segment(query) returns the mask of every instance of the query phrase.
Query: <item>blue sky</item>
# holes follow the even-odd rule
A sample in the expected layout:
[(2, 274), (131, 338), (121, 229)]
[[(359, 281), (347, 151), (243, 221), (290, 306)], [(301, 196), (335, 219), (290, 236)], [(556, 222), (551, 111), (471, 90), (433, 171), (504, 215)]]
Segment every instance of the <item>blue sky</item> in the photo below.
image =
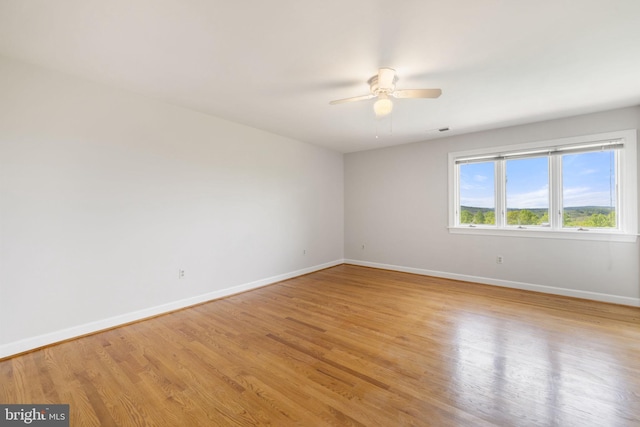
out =
[[(610, 206), (615, 191), (610, 191), (610, 170), (613, 153), (610, 151), (563, 155), (563, 198), (565, 207), (590, 206)], [(507, 207), (519, 209), (528, 208), (549, 208), (549, 195), (547, 157), (511, 160), (507, 162)], [(495, 208), (494, 193), (494, 164), (490, 162), (464, 164), (460, 166), (460, 193), (461, 205), (467, 206), (491, 208)]]
[(494, 175), (494, 162), (481, 162), (460, 165), (460, 205), (467, 206), (487, 208), (495, 208), (494, 195), (494, 186), (495, 182)]

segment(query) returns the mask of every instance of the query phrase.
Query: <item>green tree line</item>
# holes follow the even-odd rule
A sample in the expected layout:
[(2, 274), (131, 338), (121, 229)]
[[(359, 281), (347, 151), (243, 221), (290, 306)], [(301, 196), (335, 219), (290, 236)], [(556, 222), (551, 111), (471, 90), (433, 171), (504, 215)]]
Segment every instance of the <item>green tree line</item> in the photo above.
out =
[[(577, 208), (579, 209), (565, 210), (563, 217), (563, 226), (568, 227), (616, 228), (616, 220), (615, 211), (611, 210), (609, 213), (595, 212), (595, 209), (590, 210), (587, 208)], [(542, 209), (537, 209), (534, 211), (526, 209), (510, 209), (507, 213), (507, 225), (544, 225), (549, 223), (548, 210)], [(461, 210), (460, 221), (462, 224), (495, 225), (495, 212), (492, 210), (477, 208), (463, 208)], [(597, 208), (601, 211), (606, 208)]]

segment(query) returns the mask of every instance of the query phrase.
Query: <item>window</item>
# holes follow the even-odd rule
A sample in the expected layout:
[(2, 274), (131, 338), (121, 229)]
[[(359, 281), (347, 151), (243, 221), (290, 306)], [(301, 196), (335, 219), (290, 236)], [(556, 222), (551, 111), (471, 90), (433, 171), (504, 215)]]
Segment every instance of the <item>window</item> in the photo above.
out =
[(510, 226), (549, 226), (549, 158), (547, 156), (505, 160), (505, 183), (506, 205), (506, 224)]
[(635, 241), (637, 231), (636, 130), (603, 134), (449, 154), (449, 195), (450, 201), (449, 230), (456, 233), (501, 234), (521, 236)]
[(617, 151), (610, 149), (597, 152), (592, 152), (562, 156), (562, 196), (563, 214), (562, 221), (563, 227), (578, 227), (618, 229), (616, 192), (618, 177), (617, 168), (618, 160)]
[(459, 220), (461, 224), (486, 224), (495, 225), (495, 171), (494, 173), (495, 166), (493, 162), (479, 162), (460, 165), (460, 218)]

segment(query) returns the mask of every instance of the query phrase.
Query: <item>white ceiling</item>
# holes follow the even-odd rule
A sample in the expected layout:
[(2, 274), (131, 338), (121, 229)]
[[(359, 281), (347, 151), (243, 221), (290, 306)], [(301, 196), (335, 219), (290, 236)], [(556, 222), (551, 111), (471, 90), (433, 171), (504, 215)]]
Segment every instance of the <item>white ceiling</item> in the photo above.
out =
[[(640, 0), (629, 0), (287, 0), (0, 0), (0, 54), (152, 97), (310, 143), (349, 152), (607, 109), (640, 104)], [(395, 68), (399, 74), (398, 88), (441, 88), (444, 94), (438, 99), (397, 99), (391, 119), (375, 121), (371, 101), (330, 106), (328, 101), (368, 93), (366, 81), (382, 66)], [(444, 134), (433, 130), (444, 126), (452, 129)]]

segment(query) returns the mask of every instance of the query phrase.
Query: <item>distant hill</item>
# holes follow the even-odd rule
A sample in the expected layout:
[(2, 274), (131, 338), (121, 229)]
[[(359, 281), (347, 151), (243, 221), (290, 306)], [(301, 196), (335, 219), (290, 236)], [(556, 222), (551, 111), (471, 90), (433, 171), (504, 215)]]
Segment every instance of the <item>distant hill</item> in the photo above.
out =
[(614, 211), (614, 209), (610, 207), (596, 206), (584, 206), (580, 207), (568, 207), (564, 208), (564, 212), (570, 213), (574, 213), (576, 215), (580, 215), (589, 216), (595, 214), (600, 214), (607, 215)]

